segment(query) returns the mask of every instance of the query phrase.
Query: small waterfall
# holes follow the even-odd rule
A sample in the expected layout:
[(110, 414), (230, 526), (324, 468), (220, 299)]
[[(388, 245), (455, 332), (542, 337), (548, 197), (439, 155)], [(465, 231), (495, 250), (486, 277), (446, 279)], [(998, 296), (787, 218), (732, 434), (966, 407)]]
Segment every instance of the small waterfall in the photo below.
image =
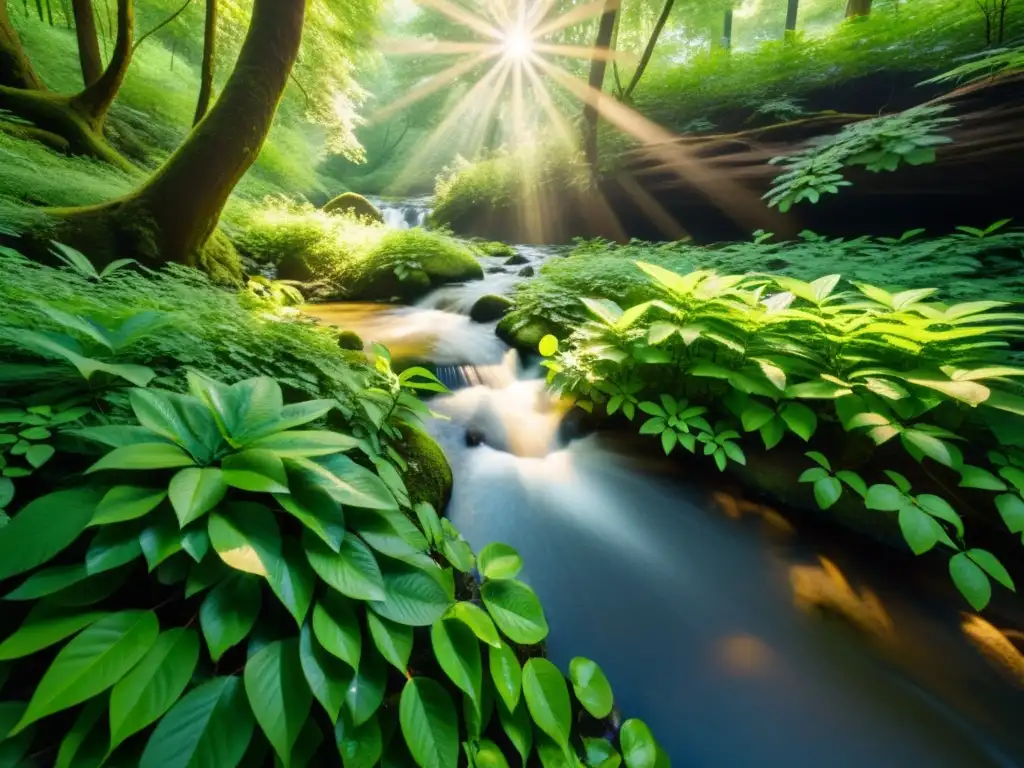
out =
[(417, 227), (422, 227), (425, 223), (430, 211), (431, 197), (426, 196), (415, 198), (404, 199), (399, 201), (372, 197), (367, 198), (381, 211), (386, 225), (392, 228), (405, 230)]

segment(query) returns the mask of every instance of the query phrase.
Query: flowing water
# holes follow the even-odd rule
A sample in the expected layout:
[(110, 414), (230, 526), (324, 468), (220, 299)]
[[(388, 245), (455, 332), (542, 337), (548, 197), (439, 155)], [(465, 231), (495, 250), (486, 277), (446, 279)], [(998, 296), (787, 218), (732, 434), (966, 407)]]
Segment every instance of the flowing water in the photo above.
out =
[[(562, 408), (545, 395), (538, 370), (526, 368), (494, 335), (494, 323), (472, 323), (466, 313), (480, 294), (509, 292), (519, 279), (515, 267), (467, 285), (441, 288), (412, 308), (377, 305), (321, 305), (315, 314), (392, 347), (396, 357), (432, 362), (456, 392), (433, 400), (432, 409), (450, 418), (428, 425), (450, 458), (456, 481), (448, 514), (477, 550), (490, 541), (502, 540), (519, 549), (526, 565), (521, 576), (539, 593), (550, 623), (549, 654), (564, 670), (574, 654), (596, 659), (609, 675), (623, 716), (644, 718), (677, 766), (1024, 766), (1024, 660), (1017, 635), (960, 612), (962, 604), (940, 583), (918, 578), (914, 563), (848, 536), (815, 530), (723, 488), (718, 475), (696, 459), (696, 479), (681, 476), (685, 466), (649, 454), (635, 436), (594, 435), (565, 442)], [(552, 256), (550, 249), (522, 248), (534, 265)], [(467, 430), (484, 442), (468, 447)]]

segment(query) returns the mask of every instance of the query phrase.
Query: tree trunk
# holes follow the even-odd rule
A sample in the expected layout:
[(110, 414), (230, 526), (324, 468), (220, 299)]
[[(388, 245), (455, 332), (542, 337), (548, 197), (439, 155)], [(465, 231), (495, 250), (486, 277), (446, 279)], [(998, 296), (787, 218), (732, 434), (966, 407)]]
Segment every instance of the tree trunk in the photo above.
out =
[(85, 87), (91, 86), (100, 79), (103, 69), (93, 9), (91, 0), (72, 0), (79, 59)]
[(675, 0), (666, 0), (666, 1), (649, 40), (631, 80), (624, 91), (624, 99), (628, 99), (638, 85), (653, 54), (654, 49), (671, 13)]
[(100, 206), (53, 212), (65, 220), (64, 236), (100, 263), (129, 253), (157, 264), (170, 261), (194, 265), (215, 256), (201, 251), (214, 232), (222, 210), (233, 188), (257, 157), (269, 131), (300, 47), (306, 0), (255, 0), (249, 29), (230, 78), (207, 115), (172, 156), (142, 187), (126, 197)]
[(0, 86), (42, 91), (46, 87), (36, 73), (25, 53), (20, 40), (10, 20), (7, 10), (7, 0), (0, 0)]
[(207, 113), (212, 95), (215, 60), (217, 13), (217, 0), (206, 0), (206, 8), (203, 55), (200, 76), (200, 89), (193, 125), (198, 124)]
[[(598, 170), (598, 100), (593, 103), (588, 102), (584, 110), (584, 146), (586, 158), (591, 170), (592, 176), (596, 178)], [(594, 47), (596, 52), (609, 50), (620, 0), (605, 0), (604, 10), (601, 17), (597, 36)], [(590, 88), (602, 91), (607, 62), (607, 58), (598, 56), (592, 59), (588, 81)]]
[(849, 18), (861, 16), (869, 16), (871, 9), (872, 0), (848, 0), (844, 17)]
[(796, 29), (799, 4), (799, 0), (788, 0), (786, 21), (785, 24), (785, 31), (787, 37), (794, 33)]
[(723, 30), (723, 34), (722, 43), (725, 50), (731, 50), (731, 46), (733, 22), (733, 9), (730, 8), (724, 11)]
[(70, 106), (84, 116), (94, 132), (101, 133), (106, 116), (122, 84), (131, 59), (133, 32), (133, 0), (117, 0), (117, 36), (110, 62), (99, 78), (70, 100)]

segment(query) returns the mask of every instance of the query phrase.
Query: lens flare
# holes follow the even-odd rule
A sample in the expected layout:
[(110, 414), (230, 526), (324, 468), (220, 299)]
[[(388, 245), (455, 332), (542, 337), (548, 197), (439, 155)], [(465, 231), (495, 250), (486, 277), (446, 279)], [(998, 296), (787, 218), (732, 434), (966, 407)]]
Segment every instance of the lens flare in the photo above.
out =
[(506, 31), (503, 40), (503, 51), (506, 58), (522, 61), (530, 57), (533, 51), (533, 40), (529, 31), (522, 27), (515, 27)]

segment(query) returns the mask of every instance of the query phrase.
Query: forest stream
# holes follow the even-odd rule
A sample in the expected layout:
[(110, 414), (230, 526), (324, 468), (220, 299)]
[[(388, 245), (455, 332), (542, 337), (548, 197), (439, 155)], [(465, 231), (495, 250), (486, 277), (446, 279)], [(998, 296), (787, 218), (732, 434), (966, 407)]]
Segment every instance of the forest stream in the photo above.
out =
[[(961, 612), (951, 593), (931, 590), (857, 540), (799, 531), (779, 512), (725, 490), (716, 473), (705, 484), (681, 478), (679, 462), (638, 457), (634, 441), (601, 433), (567, 441), (560, 408), (544, 395), (540, 369), (526, 366), (494, 334), (494, 323), (472, 323), (467, 314), (475, 299), (486, 293), (508, 294), (521, 277), (513, 272), (489, 271), (484, 280), (438, 289), (412, 307), (356, 304), (318, 304), (311, 312), (389, 346), (395, 355), (432, 363), (453, 392), (430, 402), (440, 417), (429, 426), (453, 465), (455, 484), (448, 515), (476, 549), (492, 541), (505, 541), (523, 553), (525, 579), (536, 589), (550, 616), (549, 655), (562, 668), (577, 653), (599, 661), (616, 684), (616, 705), (650, 724), (677, 765), (906, 766), (1024, 766), (1024, 734), (1018, 722), (1024, 699), (1024, 658), (993, 625)], [(425, 204), (419, 199), (409, 204), (381, 203), (391, 226), (416, 225)], [(555, 251), (533, 245), (516, 249), (536, 268)]]

